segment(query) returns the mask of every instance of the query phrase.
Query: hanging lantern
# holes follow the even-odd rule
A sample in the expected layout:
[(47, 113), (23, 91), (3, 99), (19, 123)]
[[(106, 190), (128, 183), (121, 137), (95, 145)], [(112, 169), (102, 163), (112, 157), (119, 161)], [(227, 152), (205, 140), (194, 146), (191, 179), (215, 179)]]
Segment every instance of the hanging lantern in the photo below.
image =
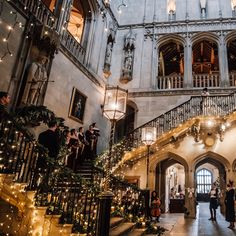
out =
[(103, 108), (103, 112), (104, 116), (110, 120), (114, 120), (116, 121), (121, 119), (125, 116), (126, 110), (126, 105), (128, 93), (128, 91), (124, 89), (118, 87), (109, 87), (109, 86), (106, 88), (104, 101)]
[(148, 146), (153, 145), (151, 144), (155, 143), (156, 139), (156, 127), (145, 127), (143, 128), (142, 129), (142, 136), (141, 138), (143, 143)]

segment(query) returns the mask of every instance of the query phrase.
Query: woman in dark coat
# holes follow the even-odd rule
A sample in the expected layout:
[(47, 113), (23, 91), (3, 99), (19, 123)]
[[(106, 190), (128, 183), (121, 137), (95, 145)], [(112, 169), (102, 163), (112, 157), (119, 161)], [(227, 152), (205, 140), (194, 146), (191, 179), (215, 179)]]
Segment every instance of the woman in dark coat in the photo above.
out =
[(69, 156), (68, 155), (67, 163), (67, 167), (68, 167), (74, 171), (76, 171), (76, 161), (78, 153), (79, 143), (77, 132), (75, 129), (71, 129), (70, 134), (70, 139), (68, 144), (68, 148), (70, 148), (71, 152)]
[(159, 199), (156, 191), (153, 191), (151, 194), (151, 216), (152, 218), (156, 218), (156, 221), (159, 222), (160, 214), (161, 216), (161, 211), (160, 207), (161, 203), (160, 199)]
[(233, 181), (229, 181), (229, 184), (227, 186), (225, 202), (226, 206), (226, 221), (230, 222), (230, 226), (229, 224), (228, 228), (233, 229), (235, 228), (234, 224), (235, 220), (235, 209), (234, 207), (235, 191), (233, 187)]

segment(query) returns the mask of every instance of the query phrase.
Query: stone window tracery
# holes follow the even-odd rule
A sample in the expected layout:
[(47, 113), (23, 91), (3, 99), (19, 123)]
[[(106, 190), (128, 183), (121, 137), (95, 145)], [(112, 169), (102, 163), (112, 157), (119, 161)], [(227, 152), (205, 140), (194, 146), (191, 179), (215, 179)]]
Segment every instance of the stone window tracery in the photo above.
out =
[(197, 193), (199, 193), (204, 194), (209, 193), (210, 189), (211, 189), (212, 181), (212, 173), (208, 170), (204, 168), (200, 170), (197, 173)]

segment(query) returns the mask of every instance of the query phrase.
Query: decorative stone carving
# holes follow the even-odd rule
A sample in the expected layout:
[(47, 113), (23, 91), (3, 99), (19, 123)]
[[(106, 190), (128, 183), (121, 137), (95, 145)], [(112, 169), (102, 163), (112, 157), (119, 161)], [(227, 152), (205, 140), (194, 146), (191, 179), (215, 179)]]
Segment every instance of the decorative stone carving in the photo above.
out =
[(201, 14), (201, 16), (204, 20), (206, 17), (206, 8), (207, 0), (200, 0)]
[(108, 36), (107, 41), (105, 57), (104, 63), (104, 67), (103, 71), (104, 73), (104, 77), (107, 78), (109, 77), (111, 73), (110, 71), (112, 55), (113, 46), (115, 41), (115, 38), (117, 27), (111, 22), (109, 26)]
[(59, 35), (56, 31), (49, 27), (41, 25), (35, 25), (31, 33), (30, 37), (32, 40), (32, 45), (30, 49), (29, 57), (27, 59), (27, 65), (25, 70), (24, 75), (22, 86), (23, 96), (22, 94), (21, 102), (22, 104), (33, 105), (42, 105), (46, 91), (49, 80), (48, 79), (52, 61), (54, 57), (54, 55), (57, 50), (59, 46)]
[(46, 83), (48, 82), (47, 69), (47, 64), (48, 58), (41, 54), (38, 56), (37, 61), (30, 64), (29, 69), (27, 75), (27, 79), (25, 89), (23, 94), (22, 103), (24, 104), (33, 105), (37, 105), (42, 95), (42, 94), (45, 90)]
[(120, 82), (125, 83), (127, 83), (132, 80), (133, 68), (134, 52), (135, 46), (136, 34), (133, 33), (132, 29), (130, 29), (129, 33), (126, 35), (124, 45), (124, 58), (122, 70), (122, 74), (120, 80)]

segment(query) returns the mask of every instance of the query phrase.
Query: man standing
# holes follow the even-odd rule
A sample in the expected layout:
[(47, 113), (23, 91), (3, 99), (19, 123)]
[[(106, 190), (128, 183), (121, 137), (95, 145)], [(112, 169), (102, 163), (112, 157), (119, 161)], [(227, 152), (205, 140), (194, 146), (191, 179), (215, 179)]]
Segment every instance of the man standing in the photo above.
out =
[(212, 187), (209, 193), (210, 197), (210, 204), (209, 206), (211, 218), (210, 216), (209, 220), (216, 221), (216, 210), (218, 207), (218, 198), (219, 190), (216, 185), (216, 183), (213, 183)]
[[(48, 125), (49, 129), (39, 134), (38, 141), (43, 147), (47, 149), (48, 153), (48, 157), (56, 161), (59, 151), (59, 139), (58, 135), (56, 131), (57, 127), (57, 122), (55, 121), (50, 121)], [(46, 158), (43, 152), (42, 151), (39, 155), (36, 168), (36, 176), (35, 180), (39, 185), (43, 180), (43, 184), (47, 186), (48, 185), (49, 175), (53, 170), (53, 166), (48, 163)]]
[(50, 121), (48, 125), (49, 129), (39, 134), (38, 141), (41, 145), (48, 149), (48, 156), (52, 158), (56, 159), (57, 156), (59, 152), (59, 138), (56, 131), (57, 127), (57, 122), (55, 121)]
[(8, 114), (7, 110), (7, 106), (10, 102), (10, 97), (7, 92), (1, 91), (0, 92), (0, 122), (2, 122), (5, 117), (6, 119), (7, 114)]

